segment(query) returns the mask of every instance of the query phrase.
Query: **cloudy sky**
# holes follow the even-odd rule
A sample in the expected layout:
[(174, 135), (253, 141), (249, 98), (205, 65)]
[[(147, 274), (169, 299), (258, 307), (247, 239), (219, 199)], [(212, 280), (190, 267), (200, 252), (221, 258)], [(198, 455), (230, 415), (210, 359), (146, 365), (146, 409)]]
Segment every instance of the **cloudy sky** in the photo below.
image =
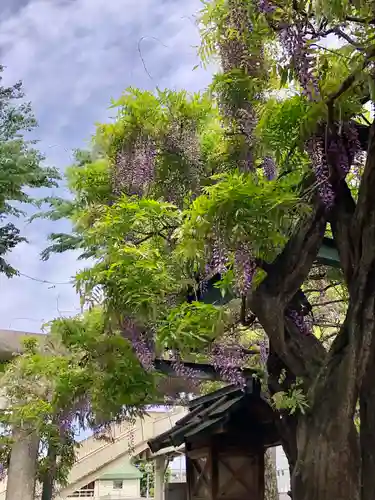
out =
[[(46, 155), (48, 161), (63, 170), (71, 161), (71, 149), (85, 145), (93, 132), (95, 122), (106, 121), (111, 115), (108, 107), (111, 97), (117, 97), (129, 85), (149, 89), (157, 86), (195, 91), (205, 88), (210, 81), (210, 74), (202, 69), (192, 70), (198, 62), (195, 47), (199, 41), (198, 32), (194, 22), (194, 16), (201, 6), (199, 0), (180, 1), (172, 0), (29, 0), (0, 0), (0, 63), (6, 66), (4, 77), (6, 84), (22, 79), (27, 96), (32, 103), (39, 125), (37, 132), (39, 147)], [(42, 283), (23, 276), (9, 280), (0, 276), (0, 328), (39, 332), (43, 323), (59, 315), (71, 315), (78, 311), (79, 303), (71, 285), (66, 284), (80, 266), (74, 254), (55, 256), (45, 263), (40, 261), (39, 254), (46, 245), (46, 236), (52, 231), (65, 231), (68, 223), (35, 222), (29, 225), (21, 221), (20, 225), (29, 240), (29, 245), (20, 245), (11, 256), (12, 263), (25, 275), (57, 284)], [(138, 49), (139, 45), (148, 72), (152, 80), (145, 70)]]

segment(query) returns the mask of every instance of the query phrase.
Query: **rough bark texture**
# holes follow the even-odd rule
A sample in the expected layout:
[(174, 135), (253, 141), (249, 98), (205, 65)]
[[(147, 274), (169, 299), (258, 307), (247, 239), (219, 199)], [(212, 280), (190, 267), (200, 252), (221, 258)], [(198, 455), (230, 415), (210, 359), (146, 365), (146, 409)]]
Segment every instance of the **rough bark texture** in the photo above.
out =
[(44, 478), (42, 488), (41, 500), (52, 500), (54, 492), (54, 488), (55, 478), (56, 472), (57, 458), (56, 450), (54, 446), (50, 444), (48, 450), (47, 457), (49, 466)]
[(362, 466), (361, 482), (362, 488), (362, 500), (375, 500), (375, 354), (373, 351), (372, 357), (369, 363), (362, 386), (360, 396), (360, 438)]
[(291, 483), (293, 496), (293, 500), (332, 500), (360, 500), (360, 466), (358, 442), (356, 432), (352, 422), (343, 423), (343, 427), (349, 429), (342, 433), (340, 426), (340, 421), (334, 418), (330, 419), (329, 412), (313, 410), (312, 416), (299, 419), (297, 435), (298, 457), (293, 473)]
[(265, 455), (265, 491), (264, 500), (278, 500), (279, 496), (278, 495), (277, 476), (276, 471), (276, 448), (270, 448), (266, 450)]
[[(360, 477), (360, 452), (358, 436), (353, 421), (360, 386), (368, 368), (375, 327), (375, 206), (365, 208), (371, 201), (369, 189), (363, 190), (359, 198), (361, 209), (346, 197), (345, 186), (341, 185), (343, 194), (340, 202), (345, 203), (345, 213), (335, 219), (334, 230), (335, 237), (341, 241), (338, 245), (350, 294), (350, 300), (346, 320), (328, 354), (313, 335), (302, 335), (298, 328), (285, 316), (285, 308), (296, 300), (299, 288), (305, 279), (320, 246), (325, 226), (324, 216), (317, 205), (309, 218), (302, 222), (290, 240), (285, 250), (270, 268), (267, 277), (249, 299), (250, 308), (257, 316), (269, 337), (271, 345), (271, 360), (268, 365), (270, 394), (287, 389), (298, 376), (302, 379), (308, 399), (309, 407), (306, 414), (291, 418), (285, 415), (280, 421), (283, 444), (292, 469), (292, 490), (293, 500), (359, 500), (361, 496)], [(368, 159), (364, 176), (368, 183), (375, 186), (374, 155)], [(277, 384), (282, 369), (286, 371), (287, 376), (281, 387)], [(350, 246), (343, 241), (349, 234), (353, 235)], [(357, 222), (356, 230), (348, 226), (355, 218)], [(369, 468), (374, 466), (367, 460)]]
[(8, 473), (7, 489), (6, 494), (6, 500), (34, 500), (37, 466), (37, 458), (39, 442), (38, 436), (33, 432), (28, 429), (18, 429), (13, 432), (15, 442), (12, 448)]

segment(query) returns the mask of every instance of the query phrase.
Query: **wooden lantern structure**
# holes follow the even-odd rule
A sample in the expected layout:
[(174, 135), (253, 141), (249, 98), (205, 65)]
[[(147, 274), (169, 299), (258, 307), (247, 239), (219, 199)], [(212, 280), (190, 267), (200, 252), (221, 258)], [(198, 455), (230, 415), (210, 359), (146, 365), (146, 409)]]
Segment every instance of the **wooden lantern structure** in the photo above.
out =
[(189, 405), (189, 413), (179, 421), (171, 430), (152, 439), (148, 444), (152, 452), (159, 454), (161, 450), (185, 445), (187, 485), (187, 500), (264, 500), (264, 453), (266, 448), (280, 444), (279, 436), (276, 428), (275, 413), (262, 395), (258, 383), (252, 379), (245, 390), (230, 386), (193, 400)]

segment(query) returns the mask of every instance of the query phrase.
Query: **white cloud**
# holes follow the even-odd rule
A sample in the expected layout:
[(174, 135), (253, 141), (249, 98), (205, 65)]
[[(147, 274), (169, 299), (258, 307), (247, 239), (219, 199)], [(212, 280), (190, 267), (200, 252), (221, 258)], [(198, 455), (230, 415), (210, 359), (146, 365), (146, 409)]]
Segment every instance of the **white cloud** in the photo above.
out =
[[(1, 63), (7, 67), (4, 76), (6, 84), (22, 78), (28, 98), (31, 100), (40, 125), (36, 135), (41, 141), (39, 145), (49, 161), (63, 169), (71, 159), (70, 150), (84, 146), (93, 132), (95, 122), (106, 120), (110, 115), (108, 108), (111, 97), (117, 97), (128, 85), (151, 89), (156, 85), (163, 87), (180, 88), (195, 91), (206, 87), (210, 79), (210, 74), (200, 69), (191, 71), (198, 61), (193, 46), (199, 44), (199, 34), (191, 18), (201, 6), (199, 0), (187, 2), (148, 0), (70, 0), (66, 1), (34, 0), (24, 5), (19, 1), (4, 5), (12, 8), (0, 23), (0, 45)], [(10, 328), (29, 331), (39, 331), (42, 322), (62, 314), (71, 314), (80, 306), (71, 285), (48, 285), (21, 276), (10, 280), (0, 276), (2, 299), (0, 306), (0, 328)], [(40, 251), (46, 246), (46, 236), (52, 231), (58, 232), (66, 228), (66, 223), (52, 224), (47, 221), (39, 221), (24, 227), (24, 232), (31, 242), (27, 245), (21, 245), (12, 253), (11, 260), (23, 274), (54, 282), (67, 282), (80, 266), (73, 254), (54, 256), (47, 264), (39, 260)], [(140, 44), (143, 59), (152, 78), (147, 75), (138, 51), (138, 43), (143, 38)]]

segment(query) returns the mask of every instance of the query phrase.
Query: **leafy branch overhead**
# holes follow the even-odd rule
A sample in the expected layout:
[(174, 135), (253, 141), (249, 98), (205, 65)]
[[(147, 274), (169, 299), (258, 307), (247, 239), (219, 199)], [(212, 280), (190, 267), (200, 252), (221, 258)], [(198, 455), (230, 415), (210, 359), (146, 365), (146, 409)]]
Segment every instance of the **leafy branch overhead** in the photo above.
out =
[[(169, 396), (155, 368), (155, 357), (169, 359), (189, 391), (195, 392), (198, 385), (182, 360), (210, 361), (226, 383), (244, 384), (243, 367), (260, 368), (264, 384), (281, 418), (277, 420), (293, 476), (293, 499), (360, 499), (359, 469), (371, 466), (368, 436), (361, 440), (362, 464), (354, 420), (359, 399), (362, 403), (361, 434), (370, 428), (375, 399), (370, 391), (375, 349), (375, 293), (373, 273), (375, 259), (374, 160), (374, 129), (368, 107), (374, 98), (374, 19), (369, 2), (310, 2), (254, 0), (216, 0), (204, 3), (200, 19), (202, 42), (200, 53), (203, 64), (216, 60), (221, 68), (206, 91), (196, 94), (157, 89), (154, 93), (130, 88), (111, 106), (118, 111), (115, 121), (97, 126), (90, 151), (77, 151), (74, 165), (66, 172), (72, 200), (45, 199), (51, 209), (46, 215), (54, 220), (68, 217), (74, 226), (71, 234), (53, 234), (43, 257), (70, 249), (79, 250), (82, 259), (91, 259), (75, 279), (86, 314), (51, 324), (90, 383), (82, 382), (84, 399), (92, 408), (77, 413), (91, 416), (90, 424), (101, 430), (117, 416), (123, 416), (150, 398)], [(343, 268), (335, 273), (315, 264), (324, 236), (332, 237)], [(214, 281), (227, 302), (206, 303)], [(375, 484), (369, 484), (362, 500), (374, 499)], [(329, 478), (324, 472), (329, 465), (335, 468)], [(331, 48), (329, 36), (338, 42)]]

